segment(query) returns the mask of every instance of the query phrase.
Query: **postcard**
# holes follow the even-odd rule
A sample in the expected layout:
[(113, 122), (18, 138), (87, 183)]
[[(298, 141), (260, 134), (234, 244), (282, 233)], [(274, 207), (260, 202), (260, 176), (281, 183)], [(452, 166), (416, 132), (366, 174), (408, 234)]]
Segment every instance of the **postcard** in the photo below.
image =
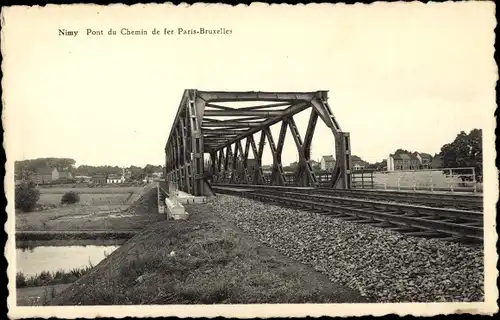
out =
[(8, 305), (10, 318), (51, 317), (77, 318), (178, 316), (251, 318), (323, 316), (478, 314), (489, 315), (498, 312), (497, 264), (495, 219), (498, 196), (498, 171), (495, 167), (495, 86), (499, 74), (494, 58), (495, 3), (487, 1), (433, 3), (403, 2), (360, 4), (267, 5), (183, 4), (10, 6), (2, 8), (2, 86), (7, 212), (5, 256), (8, 262)]

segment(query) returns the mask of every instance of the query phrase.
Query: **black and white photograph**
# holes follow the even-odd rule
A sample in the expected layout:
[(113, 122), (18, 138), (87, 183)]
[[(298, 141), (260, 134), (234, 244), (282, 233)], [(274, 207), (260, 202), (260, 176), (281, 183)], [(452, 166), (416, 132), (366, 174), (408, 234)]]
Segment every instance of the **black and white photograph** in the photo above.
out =
[(401, 2), (362, 4), (318, 4), (298, 5), (253, 3), (249, 5), (203, 4), (79, 5), (16, 6), (2, 7), (2, 92), (5, 163), (6, 242), (9, 317), (13, 319), (35, 317), (231, 317), (236, 318), (263, 317), (429, 315), (462, 313), (488, 315), (498, 312), (496, 208), (499, 194), (495, 144), (495, 86), (499, 73), (494, 58), (495, 3), (489, 0), (437, 3)]

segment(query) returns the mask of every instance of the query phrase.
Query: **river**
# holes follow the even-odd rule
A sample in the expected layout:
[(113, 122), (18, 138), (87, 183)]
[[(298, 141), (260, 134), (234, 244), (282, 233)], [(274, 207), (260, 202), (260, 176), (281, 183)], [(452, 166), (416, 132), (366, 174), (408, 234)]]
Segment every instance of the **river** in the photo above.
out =
[(91, 265), (95, 266), (107, 256), (119, 247), (119, 245), (72, 245), (70, 246), (38, 246), (26, 248), (16, 248), (16, 271), (21, 272), (27, 276), (34, 276), (44, 271), (55, 272), (59, 270), (68, 271), (77, 268), (84, 268)]

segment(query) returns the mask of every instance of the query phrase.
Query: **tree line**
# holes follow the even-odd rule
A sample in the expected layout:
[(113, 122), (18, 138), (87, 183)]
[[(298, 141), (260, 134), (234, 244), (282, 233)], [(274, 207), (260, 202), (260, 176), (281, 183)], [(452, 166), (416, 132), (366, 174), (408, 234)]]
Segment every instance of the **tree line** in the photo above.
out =
[(157, 172), (163, 172), (163, 165), (156, 165), (148, 164), (143, 168), (133, 165), (125, 168), (117, 166), (112, 166), (108, 165), (100, 166), (82, 165), (75, 167), (76, 162), (74, 159), (66, 158), (38, 158), (36, 159), (32, 159), (19, 161), (15, 161), (15, 175), (20, 177), (24, 176), (24, 177), (36, 174), (41, 168), (56, 168), (60, 171), (69, 171), (74, 176), (92, 176), (98, 174), (121, 175), (124, 169), (128, 170), (131, 174), (131, 178), (135, 178), (140, 179), (146, 176), (151, 176), (152, 173)]

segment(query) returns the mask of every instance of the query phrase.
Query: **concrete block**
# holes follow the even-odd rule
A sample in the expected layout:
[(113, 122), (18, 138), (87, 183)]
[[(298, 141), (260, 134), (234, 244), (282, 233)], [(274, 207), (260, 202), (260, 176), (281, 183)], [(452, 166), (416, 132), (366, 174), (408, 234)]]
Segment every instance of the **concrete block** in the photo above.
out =
[(190, 194), (180, 191), (178, 191), (177, 199), (180, 203), (184, 204), (188, 204), (205, 203), (206, 201), (206, 197), (194, 196)]
[(185, 210), (184, 206), (180, 203), (179, 203), (174, 200), (167, 198), (165, 201), (167, 209), (167, 216), (169, 219), (172, 218), (175, 220), (185, 220), (188, 218), (188, 214)]
[(181, 197), (178, 197), (178, 201), (183, 204), (191, 204), (204, 203), (206, 202), (206, 198), (204, 197), (194, 197), (196, 196), (183, 197), (179, 196)]

